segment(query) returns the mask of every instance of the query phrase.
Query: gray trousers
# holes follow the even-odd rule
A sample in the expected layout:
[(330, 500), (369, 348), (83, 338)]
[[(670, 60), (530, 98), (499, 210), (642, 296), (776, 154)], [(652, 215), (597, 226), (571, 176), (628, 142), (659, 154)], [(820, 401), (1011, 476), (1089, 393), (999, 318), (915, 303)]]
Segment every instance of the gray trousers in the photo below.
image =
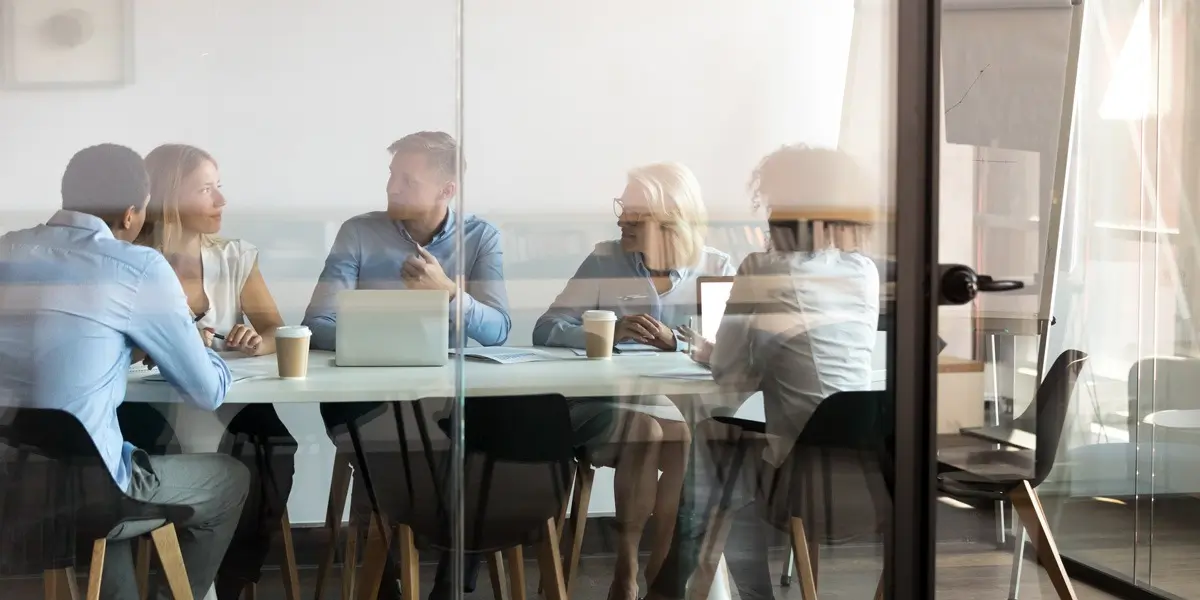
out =
[[(246, 500), (250, 478), (249, 471), (241, 462), (223, 454), (151, 456), (140, 450), (134, 450), (131, 481), (127, 495), (136, 500), (155, 504), (186, 506), (194, 510), (191, 518), (176, 524), (182, 554), (194, 598), (203, 598), (211, 586), (237, 525), (243, 504)], [(105, 600), (134, 600), (138, 597), (131, 540), (162, 526), (162, 521), (136, 521), (120, 525), (110, 533), (103, 574), (101, 597)], [(171, 596), (163, 584), (156, 595), (164, 600)]]

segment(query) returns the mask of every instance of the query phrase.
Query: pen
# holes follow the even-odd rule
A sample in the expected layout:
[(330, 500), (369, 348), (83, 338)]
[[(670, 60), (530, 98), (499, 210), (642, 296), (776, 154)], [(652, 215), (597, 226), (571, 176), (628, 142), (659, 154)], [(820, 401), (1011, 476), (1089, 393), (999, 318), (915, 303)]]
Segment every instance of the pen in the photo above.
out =
[[(198, 323), (207, 313), (201, 313), (200, 315), (196, 315), (192, 318), (194, 323)], [(217, 339), (224, 340), (227, 338), (223, 335), (214, 331), (212, 336)]]
[(638, 300), (646, 299), (648, 297), (645, 295), (629, 295), (625, 296), (622, 296), (617, 299), (621, 301)]

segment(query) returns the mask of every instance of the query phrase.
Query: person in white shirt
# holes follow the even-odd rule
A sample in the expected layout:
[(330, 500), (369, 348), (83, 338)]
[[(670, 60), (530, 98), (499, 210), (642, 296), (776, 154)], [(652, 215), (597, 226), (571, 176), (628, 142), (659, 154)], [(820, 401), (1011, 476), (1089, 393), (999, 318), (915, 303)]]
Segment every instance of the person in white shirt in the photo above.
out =
[[(759, 470), (764, 461), (769, 472), (782, 464), (817, 406), (836, 392), (870, 390), (873, 354), (880, 311), (880, 275), (876, 263), (864, 253), (877, 212), (878, 195), (869, 176), (855, 160), (841, 151), (786, 145), (763, 159), (752, 176), (750, 188), (756, 206), (765, 205), (770, 235), (768, 250), (750, 255), (740, 265), (714, 344), (687, 330), (697, 361), (710, 365), (715, 380), (725, 389), (740, 392), (762, 391), (768, 446), (764, 457), (752, 456), (743, 473)], [(699, 548), (708, 516), (700, 514), (707, 498), (720, 493), (723, 486), (709, 452), (697, 451), (687, 486), (699, 492), (684, 494), (670, 554), (646, 596), (652, 600), (682, 599), (686, 584), (697, 565)], [(774, 594), (768, 568), (766, 526), (757, 518), (762, 511), (752, 504), (734, 513), (734, 523), (725, 546), (725, 557), (741, 598), (748, 600), (770, 600)], [(696, 447), (717, 447), (737, 437), (735, 429), (710, 422), (696, 428)], [(773, 473), (761, 473), (749, 481), (775, 482)]]
[[(275, 353), (275, 330), (284, 323), (258, 266), (258, 249), (247, 241), (217, 237), (226, 204), (217, 163), (210, 154), (196, 147), (169, 143), (153, 150), (145, 158), (151, 185), (147, 222), (136, 242), (160, 250), (174, 270), (182, 286), (197, 327), (214, 335), (212, 348), (233, 361), (240, 356), (257, 356)], [(292, 485), (295, 443), (270, 403), (245, 406), (225, 406), (216, 413), (221, 422), (239, 431), (274, 438), (268, 464), (256, 461), (248, 449), (241, 458), (251, 470), (253, 481), (234, 539), (217, 575), (216, 590), (219, 600), (236, 600), (248, 583), (256, 583), (273, 535), (277, 528)], [(152, 407), (125, 404), (122, 417), (144, 423), (153, 421)], [(155, 428), (128, 427), (135, 436), (153, 435)], [(181, 409), (178, 425), (194, 416)], [(161, 438), (148, 445), (162, 446)], [(222, 441), (221, 448), (229, 447), (229, 439)]]

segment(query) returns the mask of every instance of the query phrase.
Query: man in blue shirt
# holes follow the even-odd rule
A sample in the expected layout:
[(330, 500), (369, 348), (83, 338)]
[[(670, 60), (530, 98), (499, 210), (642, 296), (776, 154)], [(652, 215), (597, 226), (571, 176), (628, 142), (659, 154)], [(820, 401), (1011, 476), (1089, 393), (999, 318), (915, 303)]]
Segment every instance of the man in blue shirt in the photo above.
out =
[[(463, 229), (465, 290), (459, 290), (454, 280), (456, 236), (455, 216), (448, 206), (458, 189), (457, 143), (444, 132), (418, 132), (397, 140), (388, 149), (392, 156), (387, 191), (387, 211), (363, 214), (344, 222), (336, 237), (303, 321), (312, 331), (312, 346), (318, 349), (335, 350), (336, 295), (346, 289), (419, 289), (448, 291), (451, 301), (462, 301), (466, 337), (488, 347), (504, 344), (511, 326), (504, 283), (500, 232), (489, 223), (472, 215), (464, 215)], [(451, 333), (453, 337), (455, 312), (451, 310)]]
[[(60, 409), (74, 415), (88, 432), (115, 481), (132, 498), (150, 503), (185, 506), (194, 510), (192, 517), (178, 524), (181, 550), (195, 598), (205, 596), (235, 529), (250, 478), (243, 464), (224, 455), (151, 456), (123, 441), (115, 411), (125, 398), (129, 365), (148, 356), (185, 401), (210, 411), (222, 403), (232, 378), (222, 359), (205, 346), (207, 341), (189, 317), (183, 290), (167, 261), (155, 250), (130, 244), (144, 224), (149, 182), (141, 156), (128, 148), (107, 144), (84, 149), (72, 158), (62, 179), (62, 208), (46, 224), (0, 236), (0, 406)], [(103, 574), (102, 598), (117, 600), (138, 596), (129, 539), (157, 527), (162, 523), (131, 522), (111, 533)]]
[[(392, 156), (387, 187), (387, 211), (363, 214), (346, 221), (338, 232), (302, 323), (312, 330), (311, 344), (316, 349), (336, 350), (336, 295), (347, 289), (419, 289), (448, 291), (451, 301), (461, 301), (466, 337), (484, 346), (500, 346), (506, 341), (511, 325), (503, 276), (503, 258), (500, 233), (493, 225), (470, 214), (463, 217), (464, 274), (465, 290), (455, 282), (457, 224), (449, 203), (458, 191), (459, 172), (457, 142), (448, 133), (427, 131), (411, 134), (391, 144), (388, 149)], [(378, 404), (324, 404), (320, 410), (330, 431), (349, 419), (362, 418)], [(448, 554), (442, 557), (431, 598), (450, 597)], [(381, 472), (395, 472), (404, 467), (398, 456), (373, 456), (368, 460)], [(381, 600), (399, 597), (390, 562), (378, 595)], [(480, 561), (475, 554), (467, 563), (466, 588), (472, 592)], [(455, 310), (451, 310), (450, 344), (454, 348)], [(391, 482), (375, 480), (377, 489)], [(364, 494), (354, 494), (354, 498), (365, 503)]]

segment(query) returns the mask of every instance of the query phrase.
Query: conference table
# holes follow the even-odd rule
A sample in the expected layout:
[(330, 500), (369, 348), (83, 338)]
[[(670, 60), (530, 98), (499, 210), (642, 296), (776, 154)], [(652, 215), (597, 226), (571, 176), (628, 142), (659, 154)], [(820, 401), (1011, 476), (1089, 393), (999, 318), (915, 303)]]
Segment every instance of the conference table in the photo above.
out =
[[(672, 352), (615, 356), (609, 360), (593, 360), (577, 356), (569, 348), (538, 348), (539, 352), (552, 356), (553, 360), (512, 364), (500, 364), (472, 358), (464, 359), (462, 393), (472, 397), (526, 395), (555, 393), (570, 397), (614, 396), (618, 397), (700, 395), (721, 393), (720, 387), (684, 353)], [(332, 352), (314, 351), (310, 353), (307, 379), (287, 380), (278, 378), (275, 355), (227, 360), (235, 380), (223, 403), (236, 405), (269, 403), (273, 404), (414, 401), (426, 398), (450, 398), (458, 394), (456, 358), (439, 367), (337, 367)], [(154, 372), (130, 373), (126, 401), (134, 402), (171, 403), (180, 401), (179, 395)]]

